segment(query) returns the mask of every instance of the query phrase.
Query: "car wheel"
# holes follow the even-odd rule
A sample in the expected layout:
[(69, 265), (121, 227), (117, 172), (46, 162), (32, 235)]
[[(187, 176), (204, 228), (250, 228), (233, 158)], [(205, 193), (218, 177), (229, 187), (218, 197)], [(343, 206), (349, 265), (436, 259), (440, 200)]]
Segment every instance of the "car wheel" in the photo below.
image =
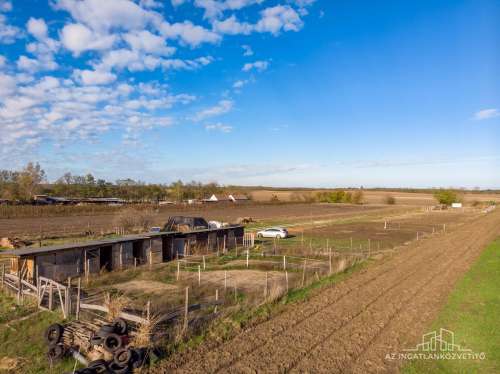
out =
[(263, 235), (261, 234), (257, 234), (257, 238), (263, 238)]

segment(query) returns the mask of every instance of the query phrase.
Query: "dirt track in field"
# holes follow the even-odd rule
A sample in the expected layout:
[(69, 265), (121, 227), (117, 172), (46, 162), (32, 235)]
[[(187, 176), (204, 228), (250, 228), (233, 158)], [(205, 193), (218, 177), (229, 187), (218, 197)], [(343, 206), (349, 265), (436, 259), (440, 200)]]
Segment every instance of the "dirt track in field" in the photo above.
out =
[(200, 346), (196, 351), (175, 357), (154, 372), (201, 373), (253, 373), (300, 372), (321, 373), (344, 372), (362, 373), (371, 372), (398, 372), (402, 362), (386, 360), (386, 354), (415, 346), (429, 327), (455, 283), (464, 274), (486, 245), (500, 234), (500, 209), (492, 213), (449, 231), (414, 243), (402, 249), (392, 257), (370, 266), (340, 284), (325, 289), (306, 302), (290, 306), (285, 312), (240, 334), (233, 339), (216, 347)]

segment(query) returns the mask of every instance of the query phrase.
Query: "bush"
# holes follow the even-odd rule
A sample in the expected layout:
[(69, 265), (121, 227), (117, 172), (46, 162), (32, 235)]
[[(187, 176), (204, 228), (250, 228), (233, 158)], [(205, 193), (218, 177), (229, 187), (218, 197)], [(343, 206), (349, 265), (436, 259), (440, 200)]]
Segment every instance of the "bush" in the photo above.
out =
[(320, 202), (335, 203), (351, 203), (352, 201), (352, 195), (350, 192), (346, 192), (342, 190), (337, 190), (339, 191), (325, 192), (318, 192), (316, 195), (316, 200)]
[(362, 204), (363, 202), (364, 194), (362, 190), (358, 190), (353, 194), (352, 198), (352, 202), (355, 204)]
[(149, 229), (153, 222), (153, 213), (148, 210), (140, 210), (132, 208), (122, 210), (115, 218), (114, 221), (115, 225), (123, 229), (128, 232), (136, 230), (149, 230)]
[(434, 193), (434, 197), (440, 204), (449, 205), (450, 205), (455, 202), (459, 202), (460, 200), (456, 192), (452, 190), (439, 190)]
[(396, 203), (396, 199), (392, 196), (390, 195), (385, 197), (385, 203), (389, 205), (395, 205)]

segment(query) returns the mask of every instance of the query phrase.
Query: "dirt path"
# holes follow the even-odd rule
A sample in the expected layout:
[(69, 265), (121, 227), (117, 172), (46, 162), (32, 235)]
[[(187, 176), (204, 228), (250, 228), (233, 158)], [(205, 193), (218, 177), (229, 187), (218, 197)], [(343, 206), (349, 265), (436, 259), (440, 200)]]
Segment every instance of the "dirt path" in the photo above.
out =
[(485, 246), (500, 234), (500, 212), (496, 211), (457, 228), (453, 231), (414, 243), (393, 257), (366, 269), (337, 286), (326, 289), (307, 302), (290, 307), (287, 311), (270, 320), (240, 334), (236, 337), (214, 349), (203, 346), (190, 355), (175, 357), (157, 372), (168, 369), (180, 373), (209, 373), (304, 372), (327, 373), (336, 372), (397, 372), (402, 363), (385, 359), (386, 354), (414, 346), (433, 320), (455, 283), (469, 267)]

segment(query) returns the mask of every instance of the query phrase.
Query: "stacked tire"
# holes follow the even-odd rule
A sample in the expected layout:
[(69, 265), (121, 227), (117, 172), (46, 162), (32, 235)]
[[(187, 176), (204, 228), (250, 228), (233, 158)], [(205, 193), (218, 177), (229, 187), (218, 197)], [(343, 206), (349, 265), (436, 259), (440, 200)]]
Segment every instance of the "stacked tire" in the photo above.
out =
[(52, 362), (57, 361), (63, 358), (66, 353), (66, 349), (62, 343), (62, 339), (64, 331), (64, 327), (59, 324), (53, 324), (48, 327), (45, 333), (44, 338), (48, 345), (48, 350), (47, 355), (48, 359)]
[[(134, 349), (125, 347), (129, 344), (128, 330), (128, 326), (125, 320), (117, 317), (111, 324), (102, 326), (91, 339), (91, 345), (100, 345), (108, 352), (113, 354), (113, 359), (107, 362), (103, 360), (99, 360), (99, 368), (105, 367), (107, 372), (119, 374), (130, 373), (133, 368), (139, 368), (144, 364), (146, 356), (146, 351), (142, 349)], [(94, 369), (89, 365), (88, 369)]]

